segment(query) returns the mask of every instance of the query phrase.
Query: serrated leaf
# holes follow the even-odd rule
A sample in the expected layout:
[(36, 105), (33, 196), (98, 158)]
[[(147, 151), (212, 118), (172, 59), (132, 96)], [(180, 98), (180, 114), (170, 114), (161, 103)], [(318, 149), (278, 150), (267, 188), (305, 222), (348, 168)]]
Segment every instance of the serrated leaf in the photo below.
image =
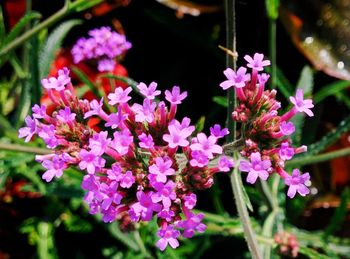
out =
[(348, 116), (342, 121), (340, 123), (337, 128), (333, 130), (326, 135), (320, 140), (319, 141), (312, 144), (308, 147), (308, 152), (304, 154), (300, 155), (301, 156), (307, 156), (314, 155), (318, 154), (324, 150), (329, 146), (338, 140), (341, 136), (343, 134), (349, 131), (350, 129), (350, 116)]
[[(309, 96), (312, 92), (314, 83), (313, 78), (313, 74), (312, 69), (308, 66), (304, 66), (297, 84), (297, 89), (302, 89), (304, 93), (305, 96)], [(305, 118), (304, 114), (296, 114), (291, 120), (295, 126), (296, 130), (292, 137), (293, 138), (293, 142), (297, 144), (297, 145), (301, 143), (302, 134), (302, 130), (304, 123)]]
[(320, 102), (329, 96), (338, 94), (340, 92), (345, 89), (349, 88), (350, 84), (350, 81), (340, 80), (342, 81), (337, 81), (322, 87), (313, 97), (313, 101), (315, 104)]
[(26, 25), (31, 21), (34, 20), (39, 19), (41, 18), (41, 14), (37, 12), (29, 12), (19, 20), (19, 21), (13, 28), (7, 36), (5, 37), (3, 45), (5, 45), (13, 41), (17, 37), (21, 34), (22, 30), (24, 30)]
[(55, 57), (55, 55), (57, 51), (61, 46), (64, 39), (68, 33), (73, 27), (82, 23), (81, 20), (69, 20), (64, 22), (55, 28), (50, 34), (47, 39), (40, 51), (39, 57), (39, 64), (40, 78), (43, 78), (47, 76), (52, 63)]
[(217, 104), (226, 108), (228, 107), (227, 98), (228, 97), (222, 96), (214, 96), (212, 100)]

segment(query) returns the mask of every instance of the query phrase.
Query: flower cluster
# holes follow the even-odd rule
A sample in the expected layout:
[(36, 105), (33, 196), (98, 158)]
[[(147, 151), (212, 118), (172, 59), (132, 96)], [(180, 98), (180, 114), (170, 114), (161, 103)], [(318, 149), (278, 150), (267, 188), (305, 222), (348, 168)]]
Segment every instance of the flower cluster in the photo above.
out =
[(243, 58), (248, 62), (247, 67), (252, 69), (252, 73), (248, 73), (246, 67), (239, 67), (236, 72), (229, 68), (224, 71), (227, 80), (219, 85), (225, 90), (234, 87), (238, 101), (238, 104), (232, 113), (232, 118), (237, 122), (241, 123), (241, 133), (244, 138), (244, 147), (240, 154), (250, 160), (248, 161), (244, 160), (240, 162), (239, 170), (248, 173), (247, 182), (254, 184), (258, 178), (265, 180), (273, 173), (278, 173), (289, 188), (287, 195), (292, 198), (298, 193), (303, 196), (309, 193), (309, 189), (304, 185), (308, 183), (310, 178), (309, 173), (301, 174), (298, 169), (294, 169), (291, 176), (284, 170), (285, 162), (291, 159), (296, 154), (307, 151), (307, 146), (302, 146), (296, 148), (292, 146), (292, 142), (290, 136), (295, 131), (295, 127), (290, 120), (293, 116), (299, 112), (304, 112), (309, 116), (313, 116), (311, 109), (313, 106), (311, 99), (304, 99), (304, 95), (302, 89), (297, 89), (295, 97), (289, 97), (293, 107), (286, 114), (279, 115), (278, 111), (281, 106), (280, 102), (276, 101), (276, 90), (265, 90), (265, 85), (269, 78), (268, 74), (262, 72), (265, 66), (270, 65), (270, 60), (264, 60), (264, 55), (257, 53), (252, 57), (247, 55)]
[(299, 248), (299, 244), (297, 238), (294, 234), (282, 231), (275, 234), (274, 239), (277, 245), (278, 243), (279, 247), (279, 252), (283, 255), (290, 257), (296, 258), (298, 256)]
[(120, 34), (114, 31), (112, 31), (110, 27), (100, 27), (102, 28), (92, 30), (88, 32), (90, 38), (80, 38), (73, 47), (71, 51), (74, 60), (74, 64), (84, 60), (97, 60), (98, 65), (98, 69), (100, 72), (105, 71), (112, 71), (116, 64), (116, 59), (126, 52), (127, 50), (131, 48), (131, 43), (127, 41), (125, 35)]
[[(60, 178), (68, 167), (75, 166), (85, 172), (81, 186), (86, 192), (84, 200), (89, 206), (90, 214), (102, 213), (104, 222), (122, 221), (120, 226), (125, 229), (131, 229), (134, 222), (149, 221), (156, 217), (159, 226), (157, 247), (163, 250), (169, 245), (175, 249), (179, 244), (177, 238), (181, 235), (189, 239), (197, 232), (205, 232), (206, 226), (201, 222), (204, 217), (203, 213), (195, 214), (192, 210), (197, 203), (196, 191), (209, 188), (213, 183), (213, 175), (219, 171), (228, 172), (234, 164), (232, 159), (224, 155), (222, 147), (216, 142), (229, 133), (227, 129), (223, 129), (217, 124), (211, 128), (209, 137), (203, 133), (195, 133), (195, 128), (187, 116), (181, 120), (175, 119), (177, 107), (187, 97), (187, 92), (182, 92), (178, 86), (174, 86), (171, 91), (165, 90), (165, 99), (170, 105), (163, 101), (157, 101), (162, 92), (157, 89), (157, 85), (154, 81), (148, 86), (143, 83), (137, 84), (138, 91), (143, 97), (143, 102), (131, 104), (131, 87), (124, 89), (120, 87), (108, 95), (108, 100), (81, 100), (76, 97), (69, 75), (67, 68), (58, 71), (58, 76), (42, 80), (42, 84), (57, 107), (53, 113), (49, 114), (44, 105), (32, 107), (33, 115), (25, 118), (26, 126), (20, 129), (19, 136), (27, 142), (36, 134), (43, 139), (48, 149), (54, 149), (51, 154), (36, 157), (47, 171), (41, 177), (49, 183), (53, 178)], [(99, 130), (94, 131), (86, 123), (92, 116), (100, 119)]]

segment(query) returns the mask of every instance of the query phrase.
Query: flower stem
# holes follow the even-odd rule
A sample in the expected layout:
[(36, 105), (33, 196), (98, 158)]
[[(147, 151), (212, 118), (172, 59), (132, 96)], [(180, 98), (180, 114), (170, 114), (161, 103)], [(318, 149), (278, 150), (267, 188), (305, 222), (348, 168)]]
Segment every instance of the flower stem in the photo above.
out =
[(50, 150), (42, 148), (33, 147), (20, 145), (18, 144), (4, 143), (0, 143), (0, 150), (13, 151), (29, 153), (45, 155), (46, 154), (51, 154), (54, 153)]
[(318, 155), (308, 156), (302, 156), (304, 157), (294, 159), (286, 164), (286, 166), (291, 167), (298, 167), (303, 165), (312, 164), (316, 163), (323, 162), (337, 158), (350, 155), (350, 148), (345, 148), (339, 150), (322, 154)]

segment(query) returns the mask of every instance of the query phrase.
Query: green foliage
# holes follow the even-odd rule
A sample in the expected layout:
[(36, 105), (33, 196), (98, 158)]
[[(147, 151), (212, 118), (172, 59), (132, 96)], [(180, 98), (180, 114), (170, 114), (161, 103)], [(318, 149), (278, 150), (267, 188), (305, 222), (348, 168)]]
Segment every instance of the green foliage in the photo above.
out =
[(266, 8), (267, 10), (267, 14), (269, 18), (274, 20), (278, 18), (279, 9), (280, 1), (278, 0), (265, 0)]
[(58, 26), (51, 32), (43, 46), (40, 50), (39, 57), (39, 64), (40, 78), (43, 78), (47, 76), (49, 72), (49, 69), (54, 59), (55, 55), (57, 51), (61, 46), (64, 39), (70, 30), (74, 27), (82, 23), (81, 22), (80, 20), (69, 20), (62, 23)]
[[(350, 81), (340, 80), (327, 85), (322, 87), (322, 88), (315, 93), (313, 97), (313, 101), (315, 104), (319, 103), (329, 96), (338, 94), (342, 91), (350, 87)], [(342, 93), (343, 95), (346, 93)]]

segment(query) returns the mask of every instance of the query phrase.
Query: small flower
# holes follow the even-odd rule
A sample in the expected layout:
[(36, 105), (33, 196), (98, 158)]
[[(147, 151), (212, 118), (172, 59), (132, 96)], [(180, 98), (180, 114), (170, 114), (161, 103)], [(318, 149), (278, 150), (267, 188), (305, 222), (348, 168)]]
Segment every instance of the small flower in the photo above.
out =
[(91, 151), (88, 151), (84, 149), (82, 149), (79, 154), (81, 160), (79, 164), (79, 168), (82, 170), (86, 169), (89, 174), (93, 174), (97, 171), (101, 170), (105, 165), (105, 160), (97, 155)]
[(156, 163), (150, 166), (149, 169), (150, 176), (151, 178), (153, 174), (155, 177), (155, 181), (159, 182), (164, 183), (167, 181), (167, 176), (173, 175), (175, 174), (175, 170), (171, 167), (173, 162), (172, 161), (172, 160), (167, 157), (161, 158), (163, 157), (158, 157), (155, 159)]
[(42, 79), (41, 82), (44, 88), (49, 89), (54, 89), (58, 91), (60, 91), (65, 90), (65, 86), (71, 82), (71, 78), (69, 76), (69, 69), (65, 67), (64, 68), (59, 70), (58, 73), (58, 77), (51, 77), (47, 79)]
[(146, 133), (142, 133), (142, 134), (138, 136), (139, 140), (140, 140), (139, 145), (142, 148), (148, 149), (152, 149), (154, 146), (154, 142), (152, 136), (149, 134), (148, 136)]
[(64, 123), (74, 122), (73, 121), (75, 120), (76, 114), (71, 112), (71, 109), (69, 107), (65, 107), (64, 111), (63, 109), (62, 109), (58, 111), (57, 119)]
[(264, 66), (268, 66), (272, 63), (268, 60), (263, 60), (264, 56), (263, 54), (255, 53), (253, 59), (251, 56), (247, 55), (244, 56), (244, 59), (248, 62), (247, 66), (250, 68), (254, 69), (258, 71), (262, 71)]
[(184, 128), (180, 127), (175, 123), (168, 126), (169, 134), (164, 134), (163, 136), (163, 140), (167, 142), (168, 142), (170, 148), (175, 148), (179, 146), (184, 147), (189, 145), (189, 141), (187, 139), (192, 133), (194, 131), (194, 127), (192, 126)]
[(287, 142), (283, 142), (281, 145), (280, 149), (279, 150), (279, 155), (282, 160), (288, 160), (292, 159), (292, 156), (293, 158), (295, 151), (294, 153), (294, 148), (289, 146), (289, 143)]
[(135, 182), (135, 178), (132, 173), (131, 171), (126, 171), (124, 175), (123, 173), (121, 176), (120, 182), (120, 186), (123, 188), (130, 188)]
[(154, 111), (156, 107), (156, 103), (149, 99), (145, 98), (143, 102), (143, 105), (138, 104), (134, 104), (132, 108), (135, 113), (136, 113), (135, 120), (137, 122), (142, 122), (147, 121), (148, 123), (152, 123), (154, 119)]
[(197, 201), (197, 197), (196, 194), (192, 193), (191, 193), (188, 195), (184, 196), (184, 204), (187, 209), (193, 209), (195, 206)]
[(169, 222), (172, 221), (173, 217), (175, 216), (175, 212), (169, 209), (164, 209), (156, 215), (158, 215), (158, 217), (159, 217), (163, 219), (164, 219)]
[(38, 121), (34, 118), (33, 120), (28, 114), (25, 119), (26, 127), (20, 128), (18, 137), (21, 138), (26, 137), (25, 140), (25, 142), (29, 142), (33, 136), (33, 135), (38, 133)]
[(245, 86), (246, 82), (250, 80), (250, 74), (246, 74), (247, 69), (245, 67), (241, 67), (236, 71), (238, 72), (233, 71), (231, 68), (227, 68), (224, 72), (224, 73), (228, 80), (225, 81), (220, 84), (220, 88), (221, 87), (225, 90), (233, 86), (234, 86), (237, 88), (242, 88)]
[(108, 72), (113, 71), (114, 68), (116, 64), (116, 61), (112, 60), (114, 59), (110, 59), (106, 58), (108, 59), (102, 59), (98, 61), (98, 71), (103, 72), (107, 71)]
[(172, 104), (181, 104), (182, 100), (184, 100), (187, 96), (187, 92), (180, 93), (180, 88), (178, 86), (174, 86), (171, 92), (167, 90), (165, 92), (165, 96), (166, 100), (167, 100)]
[(91, 150), (91, 152), (95, 154), (100, 156), (101, 155), (104, 153), (111, 140), (112, 139), (108, 138), (108, 132), (106, 131), (102, 131), (98, 133), (95, 133), (89, 140), (89, 147)]
[(293, 123), (292, 122), (288, 122), (284, 121), (280, 124), (280, 131), (281, 131), (283, 135), (287, 136), (293, 134), (295, 131), (295, 127)]
[(217, 138), (222, 138), (229, 134), (229, 130), (226, 128), (221, 129), (221, 126), (218, 124), (216, 124), (212, 127), (210, 127), (210, 131), (211, 135), (216, 137)]
[(155, 184), (153, 186), (156, 191), (152, 196), (152, 201), (155, 202), (159, 202), (161, 201), (163, 205), (163, 208), (168, 209), (170, 208), (171, 204), (171, 200), (175, 200), (176, 198), (176, 194), (174, 190), (176, 185), (173, 181), (169, 180), (166, 184), (164, 184), (160, 182), (155, 182)]
[(110, 128), (114, 129), (118, 127), (121, 128), (123, 124), (123, 123), (128, 116), (127, 114), (123, 114), (121, 108), (121, 106), (118, 106), (118, 111), (117, 113), (113, 113), (109, 114), (107, 123), (104, 125), (107, 127), (112, 127)]
[(195, 150), (191, 152), (191, 157), (192, 157), (190, 161), (190, 165), (193, 167), (199, 167), (201, 168), (207, 166), (209, 162), (208, 156), (202, 151), (200, 150)]
[(56, 147), (59, 143), (59, 141), (56, 136), (55, 133), (56, 133), (55, 126), (50, 124), (51, 125), (42, 125), (41, 129), (38, 134), (44, 141), (46, 144), (48, 148), (52, 149)]
[(129, 147), (133, 142), (133, 137), (127, 129), (125, 129), (121, 131), (122, 132), (116, 131), (113, 135), (114, 139), (112, 142), (111, 147), (113, 147), (120, 155), (124, 155), (128, 153)]
[(108, 179), (110, 179), (110, 180), (119, 182), (121, 180), (122, 176), (122, 170), (120, 166), (116, 163), (112, 164), (112, 165), (111, 169), (107, 170)]
[(229, 172), (230, 170), (234, 165), (234, 160), (229, 157), (225, 156), (221, 156), (218, 163), (218, 167), (220, 171), (225, 172)]
[(258, 177), (263, 180), (267, 180), (267, 179), (269, 175), (269, 171), (271, 168), (271, 161), (267, 159), (265, 160), (261, 160), (261, 155), (259, 152), (255, 152), (251, 154), (250, 158), (251, 162), (243, 161), (240, 162), (239, 170), (241, 171), (248, 172), (247, 181), (248, 182), (252, 184), (254, 184), (256, 181)]
[(109, 102), (107, 102), (111, 105), (126, 103), (132, 98), (128, 95), (132, 90), (132, 89), (133, 88), (129, 87), (124, 90), (122, 87), (117, 87), (119, 88), (116, 88), (114, 93), (110, 93), (108, 96)]
[(142, 82), (138, 84), (137, 87), (142, 95), (143, 95), (148, 99), (152, 100), (156, 98), (155, 97), (161, 94), (161, 91), (157, 90), (156, 91), (157, 85), (157, 83), (153, 82), (150, 83), (149, 87), (146, 87), (148, 86), (144, 83)]
[(46, 110), (47, 107), (44, 105), (40, 105), (40, 106), (36, 104), (32, 107), (33, 114), (33, 118), (37, 119), (41, 119), (45, 117), (47, 115)]
[(43, 178), (46, 182), (50, 182), (53, 178), (53, 177), (60, 178), (63, 174), (63, 170), (67, 168), (67, 164), (66, 163), (62, 157), (58, 155), (56, 155), (51, 159), (53, 160), (45, 160), (42, 162), (42, 166), (46, 168), (47, 170), (42, 176), (42, 180)]
[(212, 159), (214, 157), (213, 154), (221, 154), (223, 150), (222, 151), (222, 147), (216, 144), (217, 138), (213, 136), (211, 136), (207, 137), (204, 133), (201, 133), (197, 134), (197, 141), (199, 141), (195, 143), (190, 145), (191, 150), (195, 151), (196, 150), (202, 151), (209, 159)]
[(84, 114), (84, 119), (88, 118), (94, 115), (99, 115), (102, 110), (103, 102), (103, 96), (99, 102), (97, 100), (93, 100), (90, 102), (90, 106), (91, 110), (90, 110)]
[(192, 238), (196, 231), (200, 233), (202, 233), (205, 231), (206, 227), (206, 225), (202, 223), (201, 222), (204, 217), (204, 214), (202, 213), (197, 214), (197, 215), (191, 212), (187, 217), (187, 219), (185, 220), (179, 221), (176, 226), (180, 228), (183, 228), (184, 230), (183, 236), (187, 238)]
[(288, 175), (284, 180), (286, 185), (290, 186), (289, 187), (287, 194), (290, 198), (294, 198), (294, 197), (297, 191), (302, 197), (308, 194), (309, 194), (310, 190), (305, 186), (305, 182), (308, 181), (309, 181), (310, 177), (309, 173), (305, 173), (300, 175), (300, 171), (298, 169), (294, 169), (291, 176)]
[(270, 75), (265, 73), (261, 73), (263, 74), (258, 74), (257, 78), (258, 76), (258, 79), (259, 85), (263, 85), (267, 82), (270, 77)]
[(81, 186), (84, 190), (93, 191), (91, 192), (96, 192), (99, 188), (99, 177), (98, 177), (94, 175), (89, 174), (84, 176)]
[(136, 197), (137, 195), (138, 202), (137, 202), (130, 206), (129, 214), (130, 216), (132, 221), (137, 222), (140, 218), (144, 221), (148, 221), (152, 220), (153, 212), (160, 212), (162, 208), (162, 205), (157, 203), (153, 203), (152, 198), (153, 192), (148, 192), (138, 191)]
[(315, 107), (314, 106), (311, 99), (308, 99), (304, 100), (304, 94), (302, 89), (297, 89), (296, 95), (295, 97), (291, 96), (290, 99), (290, 100), (294, 105), (298, 112), (304, 112), (309, 116), (311, 117), (314, 116), (313, 112), (309, 109), (311, 108)]
[(173, 225), (168, 225), (165, 229), (163, 228), (159, 230), (157, 234), (161, 239), (157, 241), (156, 246), (162, 251), (164, 251), (168, 244), (173, 248), (177, 248), (179, 245), (179, 243), (177, 239), (180, 235), (180, 232), (177, 230), (175, 230)]

